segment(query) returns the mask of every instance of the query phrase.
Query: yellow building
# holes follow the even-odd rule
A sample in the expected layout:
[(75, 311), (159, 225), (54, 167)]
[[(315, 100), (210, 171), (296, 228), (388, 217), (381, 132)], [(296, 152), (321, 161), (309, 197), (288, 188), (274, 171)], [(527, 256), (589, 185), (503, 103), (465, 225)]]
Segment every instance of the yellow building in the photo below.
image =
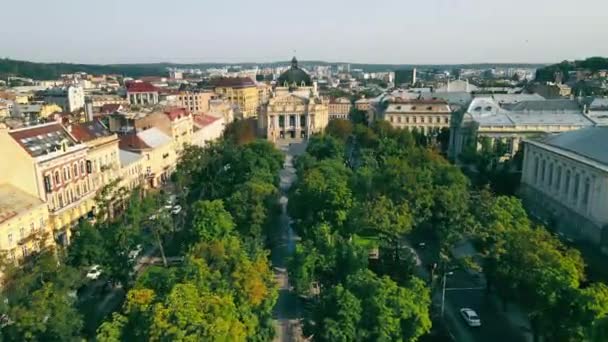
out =
[(53, 236), (53, 232), (50, 225), (48, 225), (49, 217), (49, 213), (48, 208), (42, 200), (25, 192), (9, 183), (0, 184), (0, 251), (11, 262), (18, 263), (25, 257), (46, 247), (54, 244)]
[(175, 168), (178, 157), (172, 138), (155, 127), (145, 130), (126, 134), (120, 137), (120, 149), (139, 154), (143, 157), (144, 174), (146, 179), (146, 186), (153, 187), (158, 187), (166, 182)]
[(180, 107), (186, 108), (189, 112), (194, 114), (205, 113), (209, 111), (209, 102), (217, 97), (217, 94), (210, 91), (205, 91), (193, 90), (191, 91), (180, 91), (177, 95), (177, 102)]
[(219, 78), (214, 81), (214, 88), (216, 93), (239, 107), (243, 119), (244, 118), (255, 117), (260, 103), (259, 96), (260, 94), (255, 82), (250, 77), (236, 77), (232, 78)]
[(119, 151), (119, 156), (121, 165), (120, 172), (120, 186), (128, 190), (132, 190), (138, 187), (145, 187), (145, 176), (144, 172), (145, 168), (143, 155), (133, 152), (121, 149)]
[(0, 163), (0, 180), (10, 180), (11, 184), (28, 194), (38, 198), (47, 204), (50, 213), (49, 220), (57, 241), (63, 244), (68, 244), (71, 232), (71, 227), (77, 223), (79, 219), (89, 214), (94, 206), (94, 199), (95, 190), (92, 186), (90, 174), (92, 170), (91, 161), (87, 160), (87, 145), (80, 143), (70, 135), (64, 127), (57, 123), (42, 124), (9, 131), (5, 129), (0, 129), (0, 145), (5, 159), (10, 162)]
[(174, 144), (175, 151), (179, 154), (183, 150), (184, 146), (192, 144), (192, 139), (194, 127), (193, 117), (185, 108), (172, 108), (165, 110), (164, 114), (170, 119), (169, 130), (164, 132), (170, 134)]
[(46, 119), (55, 113), (59, 113), (63, 112), (62, 108), (56, 104), (52, 103), (44, 103), (39, 103), (23, 104), (17, 105), (17, 109), (21, 116), (34, 119)]
[(93, 189), (98, 190), (116, 179), (120, 176), (119, 141), (118, 136), (110, 132), (102, 122), (97, 120), (88, 122), (76, 124), (68, 127), (68, 129), (74, 138), (80, 142), (88, 146), (87, 160), (91, 162), (91, 181)]

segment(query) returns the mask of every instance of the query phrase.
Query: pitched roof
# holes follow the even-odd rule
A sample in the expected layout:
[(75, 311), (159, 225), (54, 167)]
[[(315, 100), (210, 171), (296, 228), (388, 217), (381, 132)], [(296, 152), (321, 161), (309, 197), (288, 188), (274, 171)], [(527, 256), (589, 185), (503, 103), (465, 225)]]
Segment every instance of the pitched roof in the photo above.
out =
[(151, 84), (147, 82), (132, 82), (127, 85), (127, 92), (130, 93), (139, 93), (158, 92), (157, 88)]
[(546, 137), (540, 141), (545, 144), (565, 150), (587, 158), (608, 166), (608, 150), (606, 146), (608, 143), (608, 126), (596, 126), (573, 131), (566, 132), (559, 134)]
[(93, 120), (93, 121), (82, 123), (72, 125), (71, 132), (74, 137), (78, 140), (84, 142), (90, 141), (102, 137), (106, 137), (112, 135), (112, 134), (102, 122), (98, 120)]
[(66, 141), (68, 146), (73, 146), (77, 143), (61, 124), (54, 122), (51, 123), (17, 129), (9, 132), (9, 135), (28, 152), (31, 156), (36, 157), (48, 154), (61, 148), (61, 142)]
[(168, 116), (171, 121), (173, 121), (180, 118), (184, 116), (188, 116), (189, 115), (188, 111), (184, 108), (180, 107), (175, 107), (164, 110), (166, 111), (163, 112)]
[(137, 135), (141, 141), (148, 146), (152, 148), (156, 148), (162, 146), (166, 144), (171, 143), (172, 139), (167, 135), (157, 128), (153, 127), (151, 128), (137, 133)]
[(139, 160), (144, 157), (140, 154), (136, 153), (126, 150), (122, 149), (119, 149), (119, 158), (120, 162), (123, 167), (131, 164)]
[(217, 121), (222, 119), (222, 118), (204, 114), (200, 115), (197, 115), (193, 117), (195, 126), (198, 126), (199, 128), (203, 128)]
[(102, 105), (100, 110), (102, 114), (103, 113), (113, 113), (120, 109), (122, 105), (120, 104), (105, 104), (103, 105)]
[(218, 87), (244, 88), (247, 87), (255, 87), (256, 85), (252, 79), (248, 77), (223, 77), (215, 79), (211, 82), (213, 86)]
[(27, 193), (12, 185), (7, 183), (0, 184), (0, 223), (2, 223), (32, 209), (45, 204), (40, 199)]

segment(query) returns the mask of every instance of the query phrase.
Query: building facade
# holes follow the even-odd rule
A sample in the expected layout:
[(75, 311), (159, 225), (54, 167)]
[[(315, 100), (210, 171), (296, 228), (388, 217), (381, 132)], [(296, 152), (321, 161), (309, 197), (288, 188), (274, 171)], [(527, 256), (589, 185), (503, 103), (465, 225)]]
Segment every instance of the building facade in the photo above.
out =
[(205, 113), (209, 111), (209, 102), (217, 97), (215, 93), (208, 91), (191, 90), (193, 91), (180, 91), (177, 95), (177, 102), (178, 106), (185, 108), (191, 113), (194, 114)]
[(525, 150), (520, 192), (528, 209), (536, 216), (556, 226), (554, 228), (572, 238), (590, 241), (602, 247), (604, 251), (608, 251), (608, 151), (605, 147), (608, 142), (608, 127), (592, 127), (575, 131), (558, 134), (535, 140), (525, 140)]
[(420, 99), (406, 100), (396, 98), (390, 100), (386, 109), (383, 113), (383, 119), (389, 122), (393, 127), (398, 128), (416, 129), (420, 132), (427, 133), (439, 132), (442, 129), (446, 129), (450, 127), (450, 123), (452, 112), (449, 105), (446, 101), (437, 99), (421, 100)]
[(137, 82), (139, 81), (129, 83), (126, 90), (127, 94), (127, 99), (131, 105), (142, 105), (140, 106), (153, 105), (159, 103), (159, 92), (157, 88), (151, 84), (147, 82)]
[(223, 117), (219, 117), (208, 115), (203, 114), (194, 116), (194, 133), (192, 137), (192, 145), (195, 145), (203, 147), (209, 143), (218, 139), (222, 136), (226, 125)]
[(260, 102), (258, 89), (255, 82), (250, 77), (222, 77), (213, 81), (214, 91), (223, 98), (228, 100), (231, 103), (239, 107), (242, 118), (256, 117)]
[(343, 97), (339, 97), (341, 98), (336, 98), (329, 101), (328, 106), (328, 114), (329, 120), (338, 119), (349, 119), (352, 106), (350, 99)]
[(55, 88), (47, 90), (44, 94), (44, 101), (48, 103), (54, 103), (61, 107), (65, 112), (74, 112), (84, 108), (85, 100), (84, 89), (79, 86), (69, 86), (65, 88)]

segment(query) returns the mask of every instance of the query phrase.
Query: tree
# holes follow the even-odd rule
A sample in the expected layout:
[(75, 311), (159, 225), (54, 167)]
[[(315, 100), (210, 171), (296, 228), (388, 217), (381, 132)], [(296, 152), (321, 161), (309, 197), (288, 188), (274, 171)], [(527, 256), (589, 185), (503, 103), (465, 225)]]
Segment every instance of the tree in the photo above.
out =
[(271, 183), (256, 179), (252, 180), (236, 187), (236, 191), (226, 200), (226, 207), (232, 215), (235, 221), (236, 226), (240, 233), (246, 236), (250, 236), (256, 238), (261, 238), (264, 231), (264, 227), (268, 222), (271, 217), (273, 207), (274, 207), (277, 200), (278, 192), (277, 188)]
[(330, 120), (325, 130), (325, 133), (338, 139), (344, 142), (350, 137), (353, 132), (354, 126), (352, 122), (347, 120), (340, 119)]
[(341, 158), (344, 154), (344, 144), (339, 140), (333, 136), (329, 135), (313, 135), (309, 140), (307, 148), (307, 153), (319, 160), (324, 159), (330, 159)]
[(314, 324), (309, 324), (305, 326), (307, 335), (314, 335), (315, 341), (333, 341), (341, 341), (345, 342), (358, 340), (359, 334), (358, 328), (360, 323), (363, 309), (359, 299), (341, 285), (337, 285), (323, 294), (319, 302), (315, 307), (311, 318)]
[(102, 235), (97, 227), (95, 227), (87, 221), (82, 221), (79, 224), (73, 235), (72, 240), (67, 252), (67, 263), (73, 266), (85, 266), (99, 264), (104, 260), (106, 251), (104, 248), (103, 239)]
[(192, 209), (193, 214), (192, 225), (192, 232), (195, 238), (204, 241), (211, 241), (225, 237), (231, 234), (234, 229), (235, 225), (230, 213), (225, 210), (221, 200), (215, 200), (213, 201), (199, 201), (193, 204)]

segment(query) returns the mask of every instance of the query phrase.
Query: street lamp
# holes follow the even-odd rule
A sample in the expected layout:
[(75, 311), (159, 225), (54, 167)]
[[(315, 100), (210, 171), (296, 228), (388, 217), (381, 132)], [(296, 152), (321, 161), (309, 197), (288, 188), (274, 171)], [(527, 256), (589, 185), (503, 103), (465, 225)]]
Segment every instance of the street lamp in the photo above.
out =
[(444, 314), (445, 300), (446, 286), (447, 276), (450, 276), (454, 274), (454, 272), (450, 271), (451, 272), (446, 272), (443, 274), (442, 283), (442, 291), (441, 310), (441, 315), (443, 318)]

